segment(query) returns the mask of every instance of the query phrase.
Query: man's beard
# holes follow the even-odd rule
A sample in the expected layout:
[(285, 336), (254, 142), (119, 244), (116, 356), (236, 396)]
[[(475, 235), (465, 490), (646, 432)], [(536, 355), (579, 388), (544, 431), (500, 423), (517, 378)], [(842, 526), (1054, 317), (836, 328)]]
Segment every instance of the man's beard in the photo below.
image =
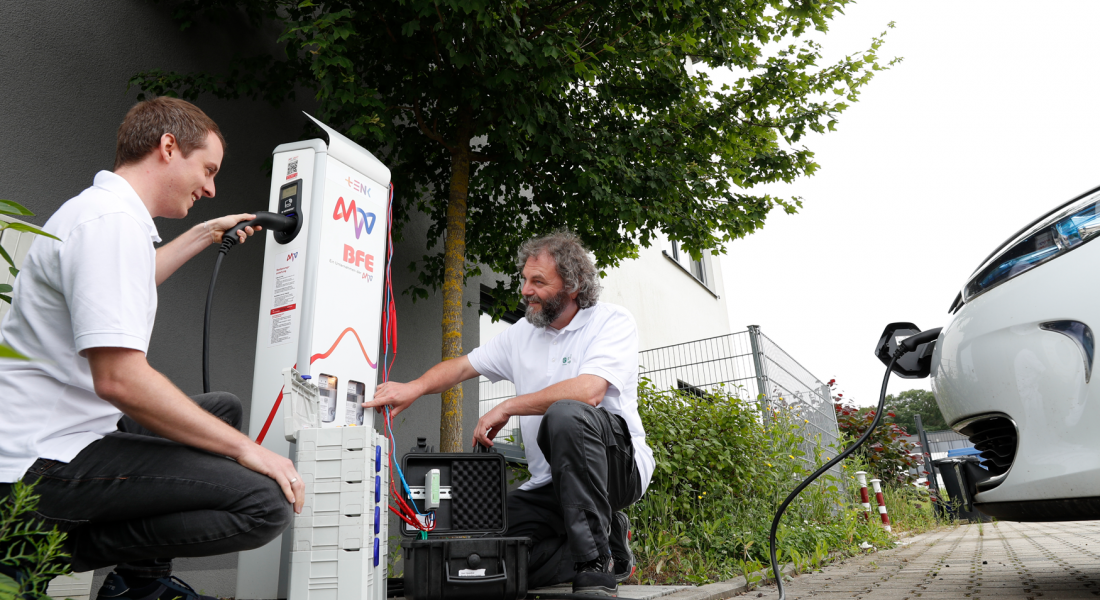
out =
[[(525, 313), (525, 318), (529, 323), (537, 328), (545, 328), (555, 321), (562, 313), (569, 298), (568, 294), (564, 288), (554, 296), (541, 302), (537, 295), (533, 295), (523, 296), (527, 305)], [(541, 310), (533, 310), (536, 304), (541, 306)]]

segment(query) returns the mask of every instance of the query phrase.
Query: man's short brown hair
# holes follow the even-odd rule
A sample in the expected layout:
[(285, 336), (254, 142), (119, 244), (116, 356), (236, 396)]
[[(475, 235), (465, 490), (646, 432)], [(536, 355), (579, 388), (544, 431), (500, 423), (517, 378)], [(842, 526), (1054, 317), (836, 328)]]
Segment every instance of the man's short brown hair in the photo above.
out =
[(215, 133), (225, 150), (226, 142), (217, 124), (200, 109), (187, 101), (169, 97), (159, 97), (138, 103), (129, 110), (118, 130), (117, 139), (115, 169), (140, 161), (159, 147), (162, 136), (167, 133), (173, 134), (184, 157), (195, 150), (205, 147), (209, 132)]

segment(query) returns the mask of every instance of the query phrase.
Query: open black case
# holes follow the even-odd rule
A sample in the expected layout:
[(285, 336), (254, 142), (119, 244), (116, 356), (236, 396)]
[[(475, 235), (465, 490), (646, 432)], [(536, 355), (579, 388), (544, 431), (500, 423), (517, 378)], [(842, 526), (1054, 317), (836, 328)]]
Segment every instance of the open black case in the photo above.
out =
[[(402, 468), (409, 490), (400, 489), (405, 501), (423, 513), (435, 511), (435, 528), (422, 540), (419, 530), (402, 522), (401, 532), (404, 537), (404, 595), (410, 600), (478, 600), (487, 599), (514, 600), (525, 597), (527, 592), (527, 562), (530, 539), (501, 537), (507, 530), (507, 475), (505, 457), (480, 447), (481, 452), (463, 453), (412, 452), (402, 457)], [(438, 506), (430, 509), (427, 505), (433, 494), (433, 471), (438, 473)]]
[[(412, 494), (412, 499), (406, 490), (400, 490), (411, 507), (414, 503), (421, 513), (435, 510), (435, 529), (428, 534), (429, 538), (457, 536), (501, 535), (508, 529), (506, 502), (507, 489), (505, 460), (503, 456), (492, 452), (469, 453), (409, 453), (402, 458), (402, 469)], [(425, 508), (429, 491), (425, 489), (427, 475), (434, 470), (439, 471), (439, 507), (432, 509)], [(401, 534), (407, 537), (419, 537), (419, 531), (407, 524), (402, 523)]]

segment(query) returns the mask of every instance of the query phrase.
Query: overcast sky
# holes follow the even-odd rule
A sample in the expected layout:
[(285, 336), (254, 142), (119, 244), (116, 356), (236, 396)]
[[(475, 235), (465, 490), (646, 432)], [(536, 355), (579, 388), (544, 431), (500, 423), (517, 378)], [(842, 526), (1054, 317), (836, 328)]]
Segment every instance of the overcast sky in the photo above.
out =
[[(822, 168), (815, 176), (769, 191), (803, 196), (804, 208), (792, 217), (775, 210), (762, 231), (730, 245), (722, 262), (730, 319), (736, 332), (753, 323), (822, 380), (836, 378), (846, 397), (864, 405), (875, 404), (884, 369), (871, 351), (888, 321), (910, 321), (925, 329), (947, 325), (949, 304), (980, 261), (1009, 236), (1048, 209), (1100, 184), (1100, 101), (1100, 48), (1094, 31), (1100, 20), (1100, 2), (1007, 2), (866, 0), (835, 20), (823, 41), (828, 58), (861, 50), (894, 20), (880, 55), (905, 57), (893, 70), (879, 73), (852, 107), (840, 117), (837, 131), (805, 140)], [(929, 380), (904, 380), (892, 377), (890, 392), (929, 387)]]

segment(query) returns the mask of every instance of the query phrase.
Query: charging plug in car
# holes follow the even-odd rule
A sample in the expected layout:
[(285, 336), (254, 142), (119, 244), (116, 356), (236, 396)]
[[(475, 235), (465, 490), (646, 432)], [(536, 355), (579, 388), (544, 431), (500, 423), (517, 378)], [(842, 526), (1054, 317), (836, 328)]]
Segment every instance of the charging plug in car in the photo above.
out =
[[(942, 328), (935, 328), (922, 332), (916, 325), (906, 322), (897, 322), (888, 324), (876, 345), (875, 354), (883, 364), (889, 366), (893, 362), (892, 371), (900, 377), (908, 379), (924, 378), (930, 376), (932, 353), (935, 347), (934, 343)], [(899, 351), (903, 352), (893, 361), (894, 357)]]
[(281, 244), (289, 243), (297, 234), (301, 225), (297, 213), (293, 212), (282, 214), (265, 211), (256, 211), (254, 219), (240, 222), (225, 232), (222, 237), (222, 241), (212, 274), (209, 286), (204, 319), (202, 364), (203, 386), (204, 393), (211, 393), (209, 370), (209, 345), (211, 321), (211, 310), (215, 287), (222, 260), (232, 247), (239, 243), (239, 232), (248, 227), (262, 227), (273, 231), (277, 242)]

